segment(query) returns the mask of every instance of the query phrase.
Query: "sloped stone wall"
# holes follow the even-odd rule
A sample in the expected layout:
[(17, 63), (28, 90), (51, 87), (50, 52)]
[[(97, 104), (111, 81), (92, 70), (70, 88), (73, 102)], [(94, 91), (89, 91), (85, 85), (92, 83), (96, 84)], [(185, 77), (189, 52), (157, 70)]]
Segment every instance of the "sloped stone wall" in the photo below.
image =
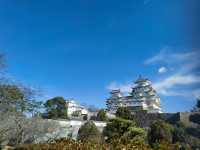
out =
[(151, 125), (151, 123), (157, 120), (162, 120), (172, 123), (174, 123), (180, 120), (180, 118), (178, 114), (176, 113), (154, 113), (140, 112), (136, 112), (134, 115), (133, 119), (138, 127), (147, 128)]
[(200, 114), (200, 112), (186, 112), (170, 113), (155, 113), (139, 112), (135, 112), (134, 115), (133, 119), (138, 127), (147, 128), (150, 126), (153, 121), (159, 120), (163, 120), (168, 122), (172, 124), (174, 124), (178, 122), (182, 122), (185, 126), (195, 127), (199, 126), (198, 125), (190, 120), (190, 116), (194, 114)]

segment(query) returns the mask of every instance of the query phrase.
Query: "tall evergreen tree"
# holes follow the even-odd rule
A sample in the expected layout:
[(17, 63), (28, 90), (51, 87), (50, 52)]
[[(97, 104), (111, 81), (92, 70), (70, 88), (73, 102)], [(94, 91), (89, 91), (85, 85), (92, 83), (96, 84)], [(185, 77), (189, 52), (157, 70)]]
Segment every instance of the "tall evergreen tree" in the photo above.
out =
[(106, 121), (108, 119), (106, 115), (106, 111), (102, 109), (100, 110), (99, 111), (97, 115), (97, 121)]
[(67, 111), (66, 102), (63, 97), (54, 97), (54, 98), (47, 100), (44, 105), (46, 109), (47, 113), (47, 118), (51, 118), (55, 119), (60, 118), (65, 119), (69, 116), (67, 116)]
[(96, 126), (92, 121), (89, 121), (87, 122), (79, 128), (78, 134), (77, 139), (83, 142), (101, 143), (102, 141), (102, 137), (100, 132)]

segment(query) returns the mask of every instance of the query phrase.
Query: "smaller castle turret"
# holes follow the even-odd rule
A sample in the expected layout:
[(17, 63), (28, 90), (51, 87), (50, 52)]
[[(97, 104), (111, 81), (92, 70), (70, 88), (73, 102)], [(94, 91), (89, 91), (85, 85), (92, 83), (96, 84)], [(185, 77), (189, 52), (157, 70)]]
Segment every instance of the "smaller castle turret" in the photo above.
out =
[(114, 113), (116, 112), (118, 108), (123, 106), (123, 99), (122, 101), (123, 96), (120, 90), (119, 89), (117, 90), (113, 90), (109, 93), (111, 94), (110, 98), (107, 99), (106, 103), (107, 107), (107, 111), (111, 112), (109, 113)]

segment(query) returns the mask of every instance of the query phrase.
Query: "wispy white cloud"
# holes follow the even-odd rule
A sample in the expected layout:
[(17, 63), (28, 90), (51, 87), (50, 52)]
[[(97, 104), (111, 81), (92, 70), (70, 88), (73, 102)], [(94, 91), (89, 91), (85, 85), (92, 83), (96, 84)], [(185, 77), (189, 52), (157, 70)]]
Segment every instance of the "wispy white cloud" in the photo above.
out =
[[(198, 95), (196, 90), (195, 88), (186, 88), (188, 87), (192, 87), (192, 86), (200, 84), (200, 77), (197, 73), (197, 70), (200, 64), (199, 62), (200, 56), (200, 55), (199, 51), (191, 51), (181, 52), (177, 53), (169, 52), (169, 49), (165, 49), (163, 50), (162, 50), (156, 55), (150, 58), (145, 61), (145, 64), (149, 65), (154, 64), (166, 64), (172, 68), (174, 68), (172, 74), (171, 74), (160, 80), (155, 82), (154, 85), (155, 89), (161, 94), (167, 96), (194, 96)], [(158, 71), (160, 72), (165, 71), (165, 69), (161, 67)], [(188, 90), (181, 90), (185, 88)]]
[[(189, 86), (191, 85), (200, 83), (200, 78), (199, 76), (191, 75), (187, 75), (175, 74), (161, 80), (154, 83), (153, 86), (157, 91), (159, 93), (166, 96), (189, 96), (188, 92), (186, 91), (182, 91), (172, 89), (179, 86)], [(190, 96), (193, 96), (192, 92), (189, 93), (191, 93)]]
[[(164, 48), (156, 55), (152, 57), (145, 60), (144, 64), (147, 65), (164, 65), (158, 69), (159, 74), (160, 73), (167, 73), (163, 77), (153, 81), (153, 86), (160, 95), (167, 96), (177, 96), (190, 97), (192, 98), (200, 96), (200, 78), (198, 70), (198, 68), (200, 65), (200, 52), (196, 51), (192, 51), (178, 52), (180, 53), (174, 52), (168, 48)], [(111, 90), (112, 89), (121, 89), (122, 92), (130, 92), (132, 85), (129, 83), (122, 84), (122, 83), (115, 82), (111, 82), (107, 87), (107, 89)], [(167, 64), (168, 68), (164, 67)], [(170, 72), (167, 71), (169, 70)]]
[(164, 89), (168, 89), (175, 86), (180, 85), (187, 85), (191, 84), (200, 83), (200, 77), (193, 75), (186, 75), (177, 74), (170, 76), (154, 84), (154, 88), (158, 89), (156, 90)]
[(133, 85), (129, 83), (122, 84), (115, 81), (112, 82), (105, 88), (109, 90), (114, 90), (119, 89), (122, 91), (120, 92), (126, 93), (131, 92), (131, 88)]
[(145, 60), (144, 64), (152, 64), (165, 60), (164, 57), (165, 59), (166, 54), (166, 50), (164, 49), (162, 49), (158, 54), (152, 57), (147, 59), (148, 60)]
[(158, 69), (158, 73), (163, 74), (161, 73), (166, 73), (167, 72), (167, 68), (165, 67), (161, 67)]
[(198, 88), (192, 91), (192, 95), (196, 98), (200, 98), (200, 88)]
[(159, 53), (151, 57), (146, 60), (145, 60), (144, 64), (148, 65), (157, 64), (166, 64), (178, 67), (178, 66), (182, 66), (183, 67), (179, 68), (179, 71), (186, 72), (194, 69), (198, 67), (199, 67), (200, 63), (200, 52), (196, 50), (190, 51), (180, 52), (178, 53), (174, 52), (170, 52), (170, 48), (166, 47), (168, 48), (163, 48)]

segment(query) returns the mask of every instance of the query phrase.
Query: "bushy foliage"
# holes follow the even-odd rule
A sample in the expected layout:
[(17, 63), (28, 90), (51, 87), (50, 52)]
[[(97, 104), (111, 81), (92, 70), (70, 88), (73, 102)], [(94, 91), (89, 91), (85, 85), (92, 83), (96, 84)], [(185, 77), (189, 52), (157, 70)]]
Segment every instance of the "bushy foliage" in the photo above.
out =
[(51, 143), (38, 144), (26, 145), (22, 145), (15, 148), (15, 150), (152, 150), (148, 147), (149, 146), (142, 143), (135, 141), (137, 142), (133, 142), (126, 144), (127, 145), (122, 144), (120, 140), (114, 140), (112, 144), (108, 144), (104, 143), (105, 144), (99, 144), (88, 142), (84, 142), (77, 141), (70, 139), (59, 139), (61, 140), (57, 140)]
[(196, 123), (200, 125), (200, 113), (196, 113), (191, 115), (190, 114), (189, 120), (192, 122)]
[(15, 150), (107, 150), (108, 145), (106, 144), (101, 145), (99, 144), (88, 142), (83, 142), (77, 141), (70, 139), (59, 139), (61, 140), (56, 140), (50, 143), (36, 144), (25, 145), (21, 145), (15, 148)]
[(25, 87), (24, 86), (11, 83), (0, 83), (0, 110), (6, 112), (14, 112), (19, 111), (23, 113), (26, 112), (33, 112), (35, 109), (37, 103), (39, 107), (39, 103), (35, 101), (36, 90), (35, 92), (33, 89)]
[(45, 104), (44, 105), (46, 109), (47, 113), (47, 118), (54, 119), (61, 118), (66, 119), (68, 117), (67, 114), (66, 102), (63, 97), (54, 97), (54, 98), (47, 100)]
[(146, 138), (146, 132), (141, 128), (136, 128), (133, 122), (133, 121), (120, 118), (114, 118), (116, 119), (111, 119), (107, 124), (107, 125), (104, 129), (103, 134), (106, 139), (107, 142), (112, 142), (113, 139), (120, 139), (123, 144), (129, 143), (130, 141), (137, 140), (142, 140), (144, 143), (144, 141)]
[(181, 124), (176, 125), (174, 126), (172, 134), (173, 134), (173, 143), (178, 142), (185, 143), (187, 138), (188, 138), (188, 136), (185, 130), (185, 127)]
[(121, 118), (117, 118), (113, 119), (109, 120), (109, 121), (103, 131), (103, 135), (104, 135), (107, 141), (109, 141), (115, 138), (119, 138), (123, 136), (125, 132), (127, 132), (130, 127), (134, 127), (134, 125), (132, 121), (123, 119)]
[(150, 146), (144, 142), (145, 141), (139, 139), (129, 140), (125, 142), (124, 143), (124, 139), (122, 138), (114, 138), (116, 139), (112, 139), (109, 143), (109, 147), (110, 146), (108, 150), (151, 150)]
[(132, 120), (133, 118), (132, 114), (131, 116), (131, 111), (126, 107), (120, 107), (117, 109), (116, 116), (124, 119)]
[(186, 130), (188, 134), (198, 138), (200, 138), (200, 128), (197, 128), (190, 127), (186, 128)]
[(155, 143), (152, 149), (155, 150), (192, 150), (190, 148), (186, 147), (182, 147), (179, 143), (173, 144), (168, 143), (168, 142), (163, 141), (159, 143)]
[(127, 139), (128, 140), (135, 139), (133, 140), (137, 139), (140, 139), (145, 140), (147, 135), (146, 131), (144, 129), (135, 127), (129, 127), (127, 133), (126, 131), (122, 137)]
[[(24, 86), (5, 81), (0, 83), (0, 147), (7, 144), (11, 145), (15, 145), (29, 142), (33, 142), (38, 134), (43, 134), (47, 133), (48, 126), (49, 124), (44, 123), (42, 119), (38, 117), (36, 117), (37, 112), (39, 112), (40, 106), (39, 108), (40, 102), (36, 102), (35, 99), (36, 95), (35, 90), (25, 87)], [(30, 118), (31, 113), (32, 114), (32, 118)], [(29, 114), (29, 117), (27, 117), (27, 114)]]
[(190, 149), (195, 149), (200, 148), (200, 142), (199, 140), (200, 136), (200, 132), (199, 128), (190, 128), (192, 127), (188, 128), (189, 127), (184, 124), (185, 123), (178, 122), (176, 124), (172, 124), (172, 136), (173, 138), (172, 143), (174, 144), (179, 143), (179, 145), (181, 148), (182, 149), (187, 149), (185, 150), (192, 148)]
[(83, 124), (80, 128), (78, 132), (77, 140), (79, 140), (83, 142), (87, 142), (100, 143), (102, 142), (102, 137), (100, 132), (96, 126), (92, 121), (90, 121), (86, 122), (84, 125)]
[(108, 119), (106, 115), (106, 111), (103, 109), (102, 109), (98, 111), (96, 120), (99, 121), (107, 121), (107, 119)]
[(173, 138), (172, 134), (173, 128), (170, 124), (164, 122), (164, 121), (159, 120), (157, 121), (156, 121), (153, 123), (152, 124), (150, 127), (150, 129), (148, 133), (148, 140), (150, 145), (154, 145), (155, 143), (159, 143), (163, 142), (163, 141), (168, 143), (172, 143), (172, 136)]
[[(108, 143), (98, 144), (90, 142), (85, 142), (77, 141), (70, 139), (59, 139), (61, 140), (56, 140), (50, 143), (32, 144), (26, 145), (22, 145), (18, 146), (13, 150), (180, 150), (180, 148), (179, 144), (171, 144), (165, 143), (157, 144), (153, 149), (151, 148), (146, 144), (142, 142), (135, 140), (137, 141), (130, 141), (129, 143), (123, 144), (121, 140), (119, 139), (113, 139), (112, 143)], [(186, 150), (190, 150), (188, 149), (183, 149)]]

